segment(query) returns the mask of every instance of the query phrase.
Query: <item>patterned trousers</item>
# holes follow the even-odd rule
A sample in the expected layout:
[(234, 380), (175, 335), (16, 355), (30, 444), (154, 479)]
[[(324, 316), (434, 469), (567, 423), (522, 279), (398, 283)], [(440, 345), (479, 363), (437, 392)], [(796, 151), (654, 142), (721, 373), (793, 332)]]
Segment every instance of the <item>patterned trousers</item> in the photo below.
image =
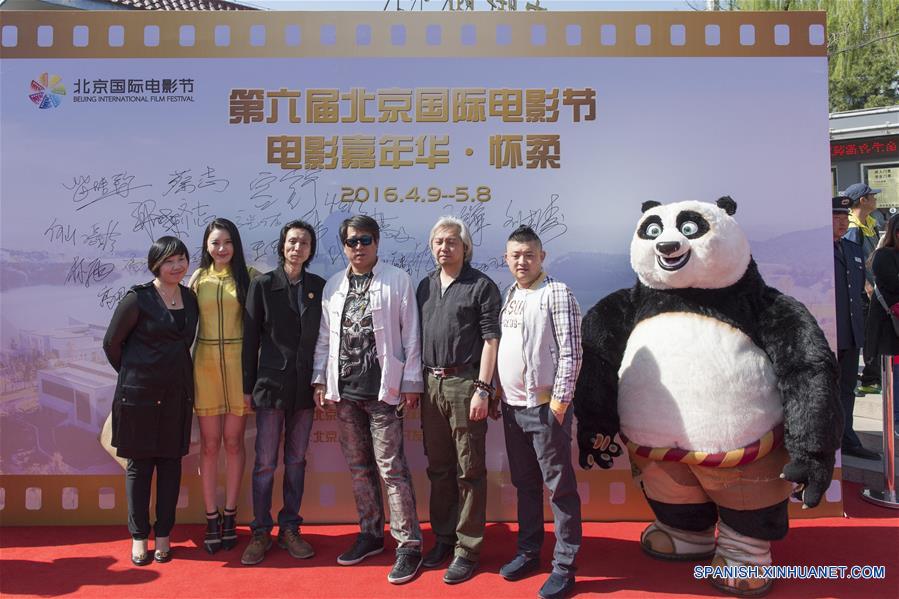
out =
[(415, 496), (410, 473), (403, 449), (403, 420), (394, 406), (375, 399), (364, 401), (343, 399), (336, 405), (341, 447), (348, 464), (352, 479), (352, 485), (362, 533), (377, 538), (383, 537), (384, 513), (379, 477), (384, 481), (387, 491), (391, 533), (398, 544), (398, 553), (420, 552), (422, 536), (416, 510)]

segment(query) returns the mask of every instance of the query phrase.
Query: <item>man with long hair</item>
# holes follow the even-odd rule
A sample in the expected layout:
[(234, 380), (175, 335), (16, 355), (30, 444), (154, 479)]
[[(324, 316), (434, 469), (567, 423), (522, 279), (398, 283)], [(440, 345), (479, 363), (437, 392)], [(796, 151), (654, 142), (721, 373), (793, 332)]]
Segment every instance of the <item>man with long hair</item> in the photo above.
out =
[(281, 230), (278, 245), (280, 266), (253, 280), (249, 289), (244, 320), (243, 362), (244, 370), (244, 392), (256, 411), (256, 456), (252, 478), (254, 520), (251, 524), (252, 538), (242, 557), (242, 564), (249, 565), (261, 562), (272, 543), (270, 535), (274, 523), (271, 516), (272, 492), (282, 432), (284, 436), (283, 506), (278, 515), (278, 544), (294, 558), (305, 559), (313, 557), (314, 551), (310, 544), (300, 536), (299, 528), (302, 522), (299, 512), (303, 496), (306, 461), (305, 457), (313, 424), (312, 369), (311, 357), (318, 337), (324, 279), (306, 270), (315, 255), (316, 235), (314, 228), (306, 222), (297, 220), (287, 223)]

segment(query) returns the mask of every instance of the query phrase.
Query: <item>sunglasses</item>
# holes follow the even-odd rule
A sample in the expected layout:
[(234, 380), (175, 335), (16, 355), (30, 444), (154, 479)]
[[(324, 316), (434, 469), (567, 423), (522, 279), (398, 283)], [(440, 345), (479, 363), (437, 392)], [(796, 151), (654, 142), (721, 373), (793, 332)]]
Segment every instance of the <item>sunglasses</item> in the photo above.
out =
[(344, 242), (346, 246), (352, 248), (356, 248), (360, 244), (363, 246), (370, 246), (373, 242), (373, 236), (369, 235), (364, 235), (362, 236), (347, 238)]

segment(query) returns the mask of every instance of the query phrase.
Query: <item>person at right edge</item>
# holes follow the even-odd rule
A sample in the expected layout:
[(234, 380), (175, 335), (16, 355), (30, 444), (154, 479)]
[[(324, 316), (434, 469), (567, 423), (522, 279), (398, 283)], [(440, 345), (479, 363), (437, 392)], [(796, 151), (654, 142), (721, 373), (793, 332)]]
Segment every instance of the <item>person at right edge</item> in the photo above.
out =
[(848, 227), (848, 215), (851, 199), (845, 196), (837, 196), (832, 199), (833, 238), (834, 244), (834, 285), (837, 340), (837, 356), (840, 368), (839, 381), (840, 399), (844, 415), (844, 425), (841, 444), (842, 454), (868, 459), (878, 459), (880, 455), (864, 447), (853, 428), (853, 416), (855, 400), (854, 388), (857, 380), (860, 348), (864, 346), (864, 306), (867, 300), (865, 292), (865, 265), (863, 247), (845, 235)]
[[(879, 232), (876, 219), (871, 215), (877, 208), (876, 196), (881, 190), (872, 188), (863, 183), (855, 183), (838, 195), (849, 198), (850, 204), (847, 232), (844, 237), (862, 247), (865, 264), (865, 298), (864, 315), (866, 320), (873, 299), (874, 276), (871, 264), (871, 257), (878, 246)], [(880, 376), (880, 364), (876, 354), (869, 356), (865, 354), (865, 365), (859, 378), (858, 395), (881, 393)]]
[[(899, 317), (899, 215), (893, 215), (887, 223), (885, 234), (873, 256), (872, 266), (875, 282), (875, 290), (865, 327), (865, 340), (864, 353), (866, 360), (876, 355), (889, 356), (899, 356), (899, 338), (893, 325), (892, 317)], [(899, 368), (894, 357), (892, 368), (893, 377), (894, 409), (893, 413), (894, 423), (899, 423), (897, 402), (899, 383)]]

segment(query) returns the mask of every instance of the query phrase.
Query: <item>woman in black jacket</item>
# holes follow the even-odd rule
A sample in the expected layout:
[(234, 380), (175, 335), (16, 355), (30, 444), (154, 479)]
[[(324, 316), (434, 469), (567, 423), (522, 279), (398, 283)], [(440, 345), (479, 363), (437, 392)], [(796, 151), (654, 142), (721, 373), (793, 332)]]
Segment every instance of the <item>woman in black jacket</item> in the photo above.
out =
[[(894, 330), (888, 310), (884, 304), (899, 317), (899, 251), (899, 214), (891, 217), (887, 224), (886, 231), (877, 249), (873, 255), (871, 268), (875, 279), (876, 290), (870, 305), (865, 330), (865, 345), (864, 350), (866, 361), (871, 356), (899, 356), (899, 337)], [(894, 422), (899, 404), (896, 402), (899, 385), (899, 370), (894, 363), (893, 368), (894, 392)]]
[(316, 238), (314, 227), (302, 221), (292, 221), (282, 227), (278, 244), (280, 265), (270, 272), (255, 278), (250, 285), (245, 305), (243, 341), (243, 390), (256, 412), (255, 460), (252, 476), (253, 520), (251, 524), (252, 538), (242, 556), (241, 562), (247, 566), (261, 562), (272, 543), (270, 534), (274, 524), (271, 514), (272, 492), (282, 430), (284, 435), (283, 505), (277, 517), (279, 529), (278, 544), (294, 558), (304, 559), (314, 556), (314, 550), (299, 534), (301, 519), (299, 514), (303, 493), (307, 449), (313, 421), (314, 404), (311, 385), (313, 354), (319, 331), (324, 279), (305, 270), (315, 256)]
[[(126, 485), (129, 530), (132, 536), (132, 562), (140, 567), (154, 560), (161, 563), (171, 560), (169, 536), (174, 523), (181, 478), (181, 460), (189, 448), (194, 382), (190, 348), (194, 340), (198, 319), (198, 305), (194, 293), (179, 283), (188, 271), (189, 261), (187, 248), (178, 238), (168, 236), (158, 239), (151, 247), (148, 254), (148, 267), (155, 277), (152, 282), (132, 287), (117, 306), (105, 336), (103, 346), (109, 362), (119, 375), (112, 407), (112, 443), (120, 457), (127, 458)], [(151, 558), (146, 547), (150, 531), (149, 510), (152, 477), (155, 468), (157, 476), (155, 550)]]

